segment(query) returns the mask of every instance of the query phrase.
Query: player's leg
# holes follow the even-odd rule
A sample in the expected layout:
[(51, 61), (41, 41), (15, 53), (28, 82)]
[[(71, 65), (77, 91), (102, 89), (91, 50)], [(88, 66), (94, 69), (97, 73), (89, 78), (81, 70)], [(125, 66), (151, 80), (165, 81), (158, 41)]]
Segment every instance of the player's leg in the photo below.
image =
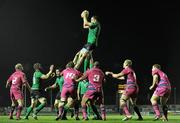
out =
[(171, 90), (167, 88), (165, 88), (162, 92), (162, 94), (160, 98), (160, 102), (162, 107), (163, 115), (163, 119), (164, 121), (168, 121), (168, 109), (167, 102), (170, 96)]
[(82, 111), (83, 117), (84, 120), (88, 120), (87, 113), (87, 105), (86, 104), (89, 99), (84, 95), (81, 102)]
[(23, 99), (18, 99), (17, 101), (18, 105), (17, 109), (16, 118), (18, 121), (20, 118), (22, 109), (23, 109), (24, 102)]
[(130, 101), (132, 105), (134, 110), (138, 116), (138, 119), (136, 120), (143, 120), (142, 116), (137, 105), (136, 104), (137, 98), (130, 98)]
[(73, 63), (76, 64), (77, 64), (79, 58), (80, 52), (80, 50), (75, 56), (73, 60)]
[(100, 106), (101, 114), (102, 120), (106, 120), (106, 111), (104, 103), (104, 95), (102, 90), (102, 95), (101, 93), (98, 99)]
[(64, 108), (66, 100), (67, 99), (61, 98), (61, 101), (60, 101), (58, 106), (59, 110), (58, 117), (57, 115), (56, 120), (62, 119), (64, 112)]
[(62, 120), (67, 120), (66, 113), (67, 115), (67, 111), (71, 111), (71, 109), (69, 108), (73, 107), (74, 101), (71, 97), (68, 97), (66, 105), (64, 107), (64, 113), (62, 117)]
[(13, 113), (15, 109), (16, 103), (16, 101), (12, 90), (10, 90), (10, 94), (11, 102), (11, 109), (9, 115), (9, 119), (13, 119)]
[(80, 101), (76, 99), (74, 101), (74, 105), (75, 117), (76, 120), (80, 120), (79, 115), (79, 111)]
[(10, 91), (11, 103), (11, 109), (9, 115), (9, 119), (13, 119), (13, 113), (15, 109), (16, 103), (13, 93)]
[(40, 104), (35, 110), (34, 115), (36, 115), (45, 107), (47, 103), (47, 99), (45, 97), (41, 97), (37, 100), (41, 103)]
[(59, 111), (58, 110), (58, 106), (60, 102), (60, 100), (59, 99), (55, 99), (54, 106), (55, 110), (57, 113), (57, 115)]
[(31, 104), (28, 108), (25, 116), (24, 119), (28, 119), (28, 117), (33, 110), (36, 106), (38, 101), (37, 99), (32, 97), (31, 100)]
[(86, 49), (84, 48), (80, 51), (79, 56), (79, 57), (76, 64), (75, 63), (75, 68), (78, 69), (82, 63), (83, 61), (86, 57), (89, 51)]
[(120, 99), (120, 106), (123, 110), (125, 114), (125, 118), (121, 119), (124, 121), (131, 119), (132, 117), (130, 113), (127, 105), (127, 100), (129, 99), (129, 95), (128, 97), (127, 95), (123, 93)]
[(59, 108), (59, 113), (57, 117), (56, 116), (56, 120), (62, 119), (64, 112), (64, 108), (66, 100), (67, 102), (68, 95), (67, 97), (68, 92), (68, 88), (64, 87), (62, 89), (61, 96), (61, 100), (60, 100), (58, 108)]
[(153, 94), (150, 101), (151, 101), (152, 106), (155, 113), (155, 119), (153, 120), (157, 120), (160, 119), (161, 116), (159, 108), (158, 103), (159, 96), (155, 94)]
[(58, 111), (59, 113), (58, 108), (60, 101), (61, 92), (59, 91), (56, 96), (54, 104), (55, 112), (56, 110), (57, 114), (58, 116)]

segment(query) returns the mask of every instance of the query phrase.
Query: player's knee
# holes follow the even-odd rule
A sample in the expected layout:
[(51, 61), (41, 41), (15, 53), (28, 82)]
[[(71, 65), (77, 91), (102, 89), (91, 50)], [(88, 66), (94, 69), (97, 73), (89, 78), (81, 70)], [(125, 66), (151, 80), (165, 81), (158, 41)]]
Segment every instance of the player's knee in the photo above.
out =
[(120, 98), (120, 106), (122, 107), (126, 104), (126, 100), (122, 98), (121, 100)]
[(55, 102), (54, 105), (55, 108), (57, 108), (59, 104), (59, 102)]
[(63, 101), (59, 102), (58, 108), (59, 107), (61, 107), (65, 105), (65, 103), (66, 102)]
[(152, 104), (157, 101), (154, 99), (156, 98), (151, 97), (150, 101), (151, 101)]
[(45, 104), (47, 104), (47, 99), (45, 97), (43, 100), (44, 105)]

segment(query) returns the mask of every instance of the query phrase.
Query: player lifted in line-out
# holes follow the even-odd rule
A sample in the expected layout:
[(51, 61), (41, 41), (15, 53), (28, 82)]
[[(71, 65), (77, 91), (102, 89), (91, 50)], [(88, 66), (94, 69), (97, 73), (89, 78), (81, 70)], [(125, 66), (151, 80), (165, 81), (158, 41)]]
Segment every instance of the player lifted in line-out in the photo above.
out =
[(27, 81), (25, 73), (23, 71), (23, 66), (19, 63), (15, 65), (15, 69), (16, 71), (11, 75), (7, 81), (6, 85), (6, 89), (9, 86), (11, 86), (10, 91), (11, 103), (12, 101), (11, 110), (9, 116), (10, 119), (13, 119), (13, 113), (15, 109), (16, 105), (16, 103), (18, 103), (16, 117), (17, 120), (20, 120), (21, 113), (23, 106), (23, 101), (24, 103), (23, 99), (24, 99), (23, 95), (21, 91), (22, 86), (26, 86), (29, 90), (30, 92), (31, 90), (31, 89)]
[(152, 67), (152, 72), (153, 80), (152, 84), (149, 89), (151, 90), (155, 88), (156, 84), (157, 86), (151, 98), (151, 102), (155, 113), (155, 119), (153, 120), (159, 120), (161, 117), (160, 111), (158, 105), (158, 101), (160, 98), (161, 107), (162, 105), (163, 117), (163, 121), (168, 121), (168, 115), (167, 117), (168, 111), (167, 102), (170, 96), (171, 90), (171, 85), (167, 75), (161, 70), (161, 66), (158, 64), (154, 64)]
[[(95, 61), (93, 65), (93, 68), (90, 69), (85, 72), (82, 77), (76, 80), (77, 81), (81, 81), (87, 78), (89, 82), (88, 89), (84, 95), (83, 96), (81, 104), (82, 106), (83, 119), (86, 120), (88, 120), (87, 111), (87, 102), (90, 101), (93, 112), (97, 115), (97, 119), (100, 120), (106, 120), (106, 113), (104, 103), (103, 86), (103, 82), (105, 81), (105, 77), (103, 72), (102, 71), (99, 67), (99, 62)], [(101, 117), (100, 115), (96, 108), (94, 104), (94, 101), (98, 102), (100, 106), (101, 112)]]
[(34, 66), (33, 65), (35, 71), (33, 75), (33, 81), (31, 89), (32, 90), (31, 93), (31, 104), (29, 108), (28, 108), (25, 116), (24, 119), (28, 119), (28, 117), (33, 110), (36, 106), (39, 101), (40, 103), (40, 105), (36, 108), (34, 113), (33, 114), (33, 118), (36, 119), (37, 119), (37, 116), (38, 112), (44, 108), (47, 102), (46, 98), (42, 96), (42, 92), (41, 87), (42, 82), (40, 81), (47, 79), (51, 76), (53, 71), (54, 65), (51, 65), (49, 69), (49, 72), (47, 74), (43, 74), (41, 71), (42, 67), (40, 63), (35, 63)]
[[(76, 84), (77, 84), (75, 80), (76, 79), (79, 77), (80, 77), (81, 73), (76, 69), (74, 68), (74, 64), (71, 60), (68, 64), (67, 62), (66, 69), (65, 69), (59, 74), (64, 77), (64, 82), (61, 94), (61, 100), (59, 104), (59, 113), (56, 119), (57, 120), (61, 119), (62, 120), (67, 120), (62, 118), (67, 116), (66, 115), (68, 108), (74, 107), (73, 106), (74, 102), (77, 97)], [(66, 111), (65, 109), (66, 106)], [(77, 120), (79, 120), (78, 118)]]
[(138, 91), (138, 89), (139, 91), (137, 82), (136, 77), (136, 75), (133, 69), (132, 68), (132, 61), (128, 59), (124, 61), (123, 66), (124, 69), (119, 73), (117, 74), (112, 73), (114, 72), (106, 72), (106, 75), (112, 75), (113, 78), (121, 79), (125, 79), (124, 77), (126, 76), (127, 77), (126, 88), (120, 99), (120, 105), (123, 110), (125, 114), (125, 118), (121, 119), (124, 121), (131, 119), (132, 117), (128, 109), (127, 104), (127, 100), (131, 99), (130, 100), (133, 106), (134, 111), (136, 112), (138, 116), (138, 120), (143, 120), (143, 119), (140, 113), (139, 109), (136, 104)]
[[(77, 53), (75, 57), (77, 58), (73, 60), (75, 61), (73, 61), (75, 65), (79, 67), (83, 61), (84, 59), (84, 70), (86, 70), (92, 59), (92, 52), (98, 45), (98, 38), (100, 33), (101, 27), (97, 16), (92, 16), (91, 19), (90, 23), (88, 20), (89, 12), (87, 10), (84, 10), (81, 14), (81, 16), (83, 20), (83, 28), (87, 29), (89, 30), (87, 40), (87, 42), (81, 50)], [(76, 57), (77, 56), (79, 57)]]

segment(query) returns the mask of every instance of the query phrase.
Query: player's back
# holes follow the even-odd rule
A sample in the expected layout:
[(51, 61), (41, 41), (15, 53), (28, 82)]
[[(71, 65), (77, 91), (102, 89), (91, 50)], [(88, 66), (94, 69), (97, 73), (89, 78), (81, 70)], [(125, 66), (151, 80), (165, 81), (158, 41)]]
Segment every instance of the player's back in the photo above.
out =
[(77, 70), (73, 68), (65, 68), (67, 69), (63, 70), (62, 74), (63, 72), (64, 82), (65, 83), (74, 83), (76, 78), (79, 76), (80, 76), (80, 72)]
[(11, 89), (17, 90), (21, 89), (21, 87), (24, 81), (25, 81), (24, 78), (24, 73), (21, 71), (17, 71), (13, 73), (8, 80), (11, 81)]
[(158, 75), (160, 78), (160, 79), (159, 82), (160, 80), (159, 84), (165, 83), (170, 84), (168, 77), (163, 71), (159, 70), (158, 70), (156, 71), (155, 71)]
[(104, 74), (101, 69), (97, 68), (93, 68), (89, 70), (86, 72), (86, 73), (88, 77), (89, 83), (93, 85), (98, 88), (103, 86), (102, 85), (102, 84), (104, 80)]

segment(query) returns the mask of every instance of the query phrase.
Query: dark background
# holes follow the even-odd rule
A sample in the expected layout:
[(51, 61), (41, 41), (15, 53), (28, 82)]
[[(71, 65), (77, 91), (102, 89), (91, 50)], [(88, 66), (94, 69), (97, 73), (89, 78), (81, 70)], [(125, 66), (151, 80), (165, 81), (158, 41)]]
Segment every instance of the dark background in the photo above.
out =
[[(149, 2), (114, 1), (105, 1), (97, 3), (97, 0), (86, 1), (78, 0), (61, 0), (57, 1), (51, 0), (0, 0), (0, 57), (0, 106), (5, 106), (10, 105), (9, 89), (4, 88), (6, 81), (10, 75), (14, 70), (14, 65), (19, 62), (23, 64), (30, 84), (31, 84), (33, 68), (32, 67), (33, 63), (40, 62), (44, 67), (44, 73), (46, 73), (50, 64), (63, 67), (68, 61), (72, 60), (77, 51), (80, 50), (85, 43), (88, 31), (83, 29), (82, 24), (82, 20), (80, 17), (80, 13), (85, 9), (90, 10), (90, 16), (95, 15), (99, 16), (102, 28), (98, 47), (94, 53), (94, 59), (100, 61), (103, 70), (111, 70), (115, 72), (120, 72), (122, 69), (122, 64), (125, 59), (132, 59), (133, 63), (133, 67), (136, 72), (140, 86), (140, 91), (138, 104), (150, 104), (149, 97), (152, 93), (148, 89), (152, 82), (151, 67), (154, 63), (158, 63), (162, 65), (162, 69), (167, 73), (172, 84), (173, 89), (171, 98), (169, 103), (174, 104), (174, 87), (176, 87), (177, 103), (180, 103), (179, 95), (180, 91), (179, 65), (180, 61), (179, 53), (180, 43), (180, 14), (179, 7), (177, 3), (151, 1)], [(116, 95), (118, 80), (107, 77), (107, 83), (104, 85), (105, 99), (106, 104), (116, 104)], [(43, 88), (53, 83), (53, 80), (44, 81)], [(49, 94), (45, 93), (44, 94), (49, 98)], [(28, 98), (28, 103), (30, 102)]]

